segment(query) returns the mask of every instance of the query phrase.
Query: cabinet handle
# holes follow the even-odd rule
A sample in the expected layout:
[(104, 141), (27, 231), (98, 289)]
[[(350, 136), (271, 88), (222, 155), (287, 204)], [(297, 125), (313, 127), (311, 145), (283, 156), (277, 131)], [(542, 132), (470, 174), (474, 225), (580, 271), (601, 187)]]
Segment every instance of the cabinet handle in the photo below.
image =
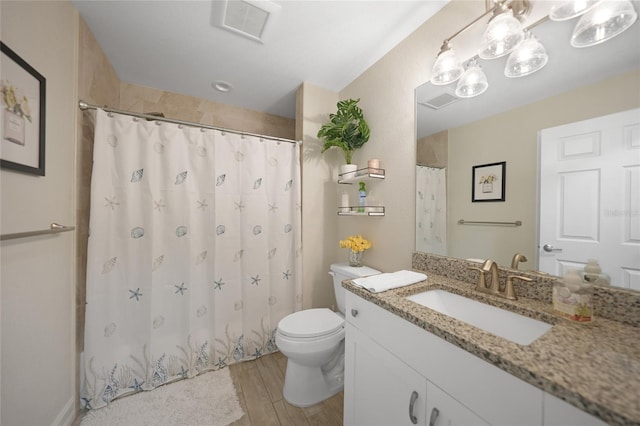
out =
[(434, 407), (431, 412), (429, 423), (429, 426), (435, 426), (437, 419), (439, 415), (439, 410), (435, 407)]
[(357, 317), (358, 313), (358, 310), (354, 308), (352, 308), (351, 311), (351, 313), (353, 317)]
[(409, 407), (409, 417), (412, 423), (413, 424), (417, 424), (418, 420), (416, 416), (415, 416), (413, 412), (415, 403), (418, 397), (418, 392), (414, 391), (413, 391), (411, 395)]

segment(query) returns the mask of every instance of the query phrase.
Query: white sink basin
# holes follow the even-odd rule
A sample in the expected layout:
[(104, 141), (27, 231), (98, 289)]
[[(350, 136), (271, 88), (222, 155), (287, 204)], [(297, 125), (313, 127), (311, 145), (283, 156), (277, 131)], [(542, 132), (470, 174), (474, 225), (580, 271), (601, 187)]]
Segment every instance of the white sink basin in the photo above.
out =
[(446, 315), (452, 317), (488, 332), (521, 345), (528, 345), (552, 328), (550, 324), (483, 303), (478, 301), (439, 289), (434, 289), (407, 297), (407, 299)]

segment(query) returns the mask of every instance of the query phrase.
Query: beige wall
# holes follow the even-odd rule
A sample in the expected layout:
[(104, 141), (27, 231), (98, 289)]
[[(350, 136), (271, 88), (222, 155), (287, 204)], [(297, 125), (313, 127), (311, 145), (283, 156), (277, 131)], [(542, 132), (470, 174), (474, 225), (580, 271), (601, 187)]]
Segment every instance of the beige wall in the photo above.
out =
[(328, 118), (328, 113), (335, 111), (338, 97), (336, 93), (305, 83), (297, 91), (297, 128), (296, 139), (302, 140), (302, 174), (303, 278), (303, 308), (320, 307), (335, 307), (335, 299), (332, 279), (328, 274), (330, 264), (337, 261), (345, 261), (347, 257), (337, 257), (335, 248), (339, 245), (336, 239), (338, 219), (337, 212), (338, 201), (337, 196), (338, 191), (336, 182), (338, 158), (343, 158), (340, 150), (333, 149), (321, 154), (322, 144), (316, 137), (319, 128)]
[[(53, 236), (34, 237), (1, 242), (1, 401), (1, 424), (6, 425), (34, 425), (69, 424), (73, 419), (76, 396), (74, 342), (75, 239), (73, 231)], [(52, 222), (75, 225), (75, 185), (74, 181), (76, 128), (76, 78), (78, 15), (69, 1), (2, 1), (0, 5), (1, 25), (1, 40), (46, 78), (46, 174), (43, 178), (6, 170), (0, 171), (1, 187), (1, 233), (8, 233), (44, 229)]]
[[(491, 258), (503, 265), (509, 265), (512, 257), (517, 251), (523, 254), (530, 260), (523, 268), (535, 268), (538, 251), (536, 238), (537, 220), (537, 144), (538, 130), (640, 107), (640, 69), (629, 73), (578, 89), (461, 127), (449, 130), (449, 216), (448, 248), (450, 256), (465, 258)], [(471, 203), (471, 166), (500, 161), (507, 161), (506, 182), (506, 201), (494, 203)], [(455, 223), (460, 218), (484, 221), (522, 221), (522, 227), (482, 227), (460, 226)]]

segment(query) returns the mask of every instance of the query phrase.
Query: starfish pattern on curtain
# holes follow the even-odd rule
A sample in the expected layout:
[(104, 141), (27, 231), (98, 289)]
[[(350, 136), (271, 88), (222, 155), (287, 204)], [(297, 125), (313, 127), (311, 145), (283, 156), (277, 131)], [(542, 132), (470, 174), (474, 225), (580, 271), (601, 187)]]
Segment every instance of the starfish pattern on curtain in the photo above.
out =
[(297, 143), (278, 142), (253, 136), (140, 119), (97, 110), (91, 195), (90, 230), (87, 266), (87, 295), (84, 361), (81, 398), (83, 408), (98, 408), (123, 395), (145, 390), (275, 351), (275, 331), (280, 318), (301, 309), (301, 273), (300, 149)]

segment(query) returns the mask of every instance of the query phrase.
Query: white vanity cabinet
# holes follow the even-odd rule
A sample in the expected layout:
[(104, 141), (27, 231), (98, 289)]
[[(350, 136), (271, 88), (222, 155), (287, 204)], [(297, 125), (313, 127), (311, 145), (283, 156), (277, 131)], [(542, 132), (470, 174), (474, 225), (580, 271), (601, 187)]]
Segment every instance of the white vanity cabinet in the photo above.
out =
[(349, 389), (345, 394), (345, 425), (376, 425), (385, 426), (389, 425), (408, 426), (415, 424), (425, 425), (427, 383), (426, 379), (392, 354), (384, 349), (353, 326), (347, 324), (346, 334), (345, 361), (350, 366), (345, 369), (345, 389)]
[(489, 425), (483, 420), (436, 386), (401, 360), (368, 337), (354, 326), (347, 322), (347, 331), (345, 359), (348, 366), (345, 370), (345, 425), (389, 426), (436, 425)]
[(348, 426), (391, 425), (504, 425), (603, 424), (597, 419), (519, 379), (466, 351), (390, 312), (347, 291), (346, 296), (346, 332), (344, 402), (344, 424)]
[[(396, 318), (410, 328), (417, 328), (409, 332), (422, 334), (426, 332), (393, 315), (379, 307), (348, 292), (347, 301), (345, 363), (345, 425), (441, 425), (489, 425), (486, 421), (435, 385), (427, 380), (426, 376), (413, 368), (391, 351), (381, 345), (379, 341), (374, 340), (382, 334), (404, 333), (408, 330), (398, 330), (395, 321), (390, 321), (389, 315)], [(405, 335), (407, 348), (411, 347), (415, 336)]]

